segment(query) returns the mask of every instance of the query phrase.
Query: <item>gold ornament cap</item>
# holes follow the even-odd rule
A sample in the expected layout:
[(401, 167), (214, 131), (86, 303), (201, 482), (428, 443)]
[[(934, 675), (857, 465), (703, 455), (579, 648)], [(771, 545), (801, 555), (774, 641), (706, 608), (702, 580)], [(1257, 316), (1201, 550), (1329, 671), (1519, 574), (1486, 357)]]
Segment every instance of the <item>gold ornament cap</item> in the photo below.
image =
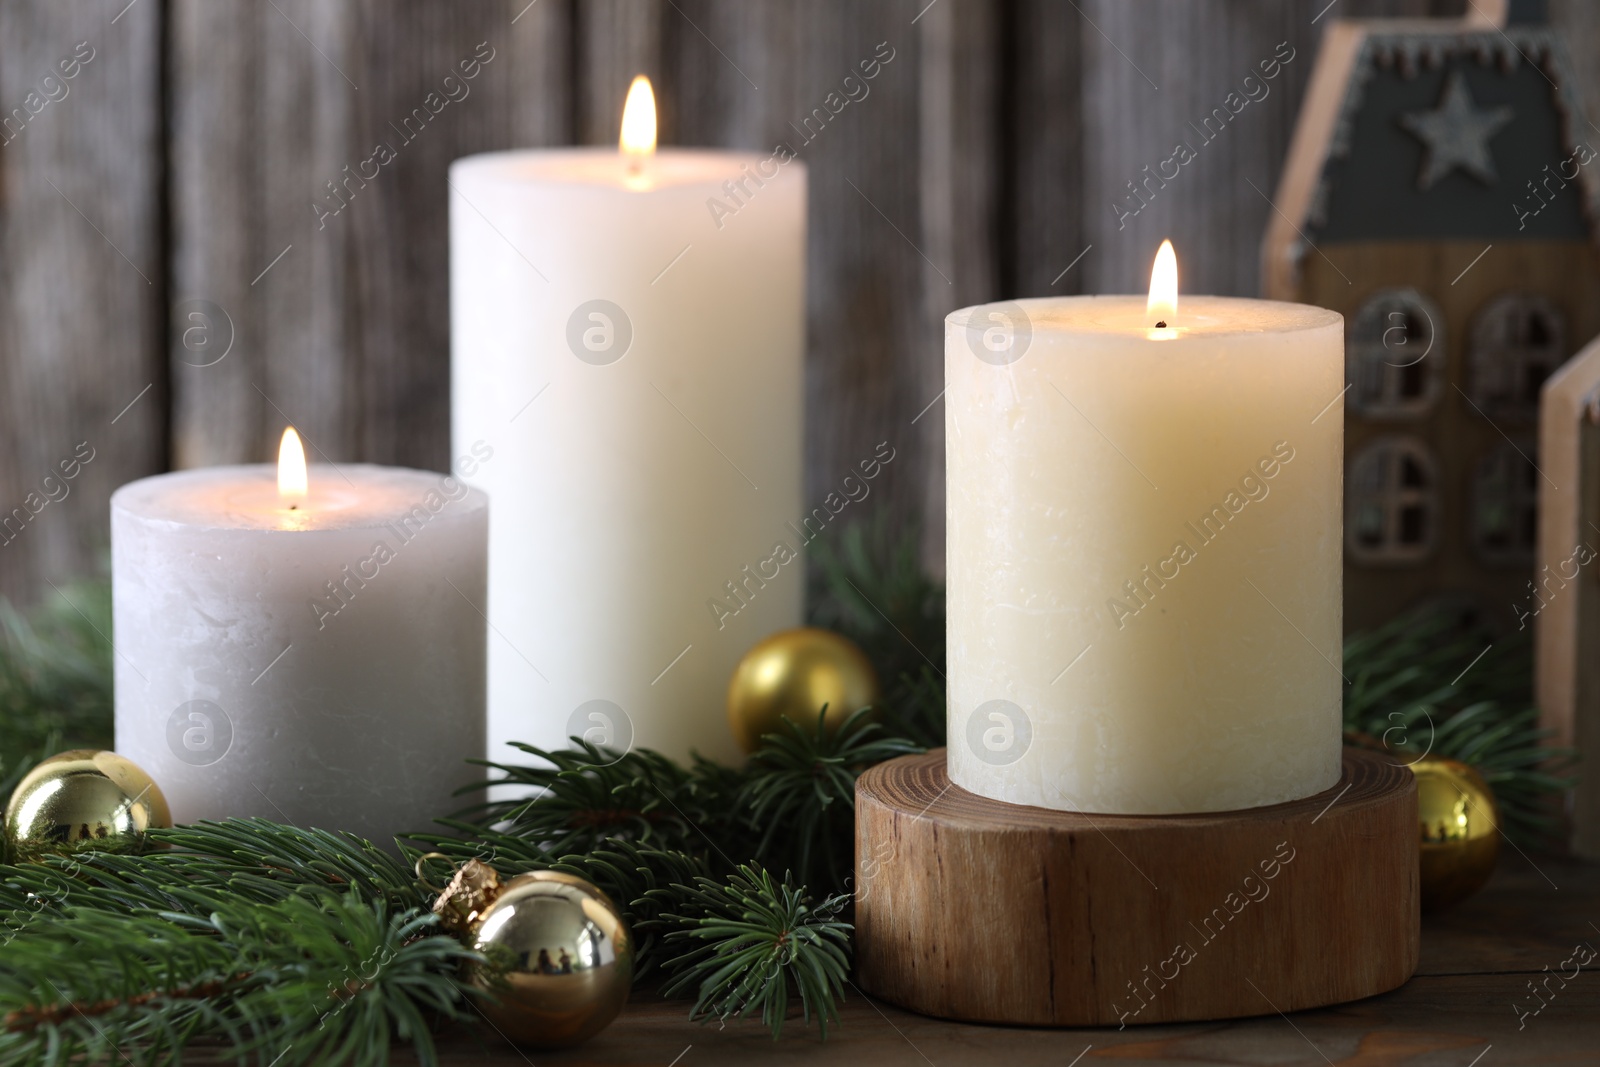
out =
[(427, 889), (438, 894), (432, 908), (446, 928), (459, 935), (467, 933), (480, 916), (499, 895), (503, 883), (495, 869), (476, 858), (469, 859), (456, 869), (449, 883), (441, 889), (429, 883), (424, 873), (424, 865), (431, 859), (451, 860), (446, 854), (434, 852), (423, 855), (416, 862), (415, 869), (419, 882)]

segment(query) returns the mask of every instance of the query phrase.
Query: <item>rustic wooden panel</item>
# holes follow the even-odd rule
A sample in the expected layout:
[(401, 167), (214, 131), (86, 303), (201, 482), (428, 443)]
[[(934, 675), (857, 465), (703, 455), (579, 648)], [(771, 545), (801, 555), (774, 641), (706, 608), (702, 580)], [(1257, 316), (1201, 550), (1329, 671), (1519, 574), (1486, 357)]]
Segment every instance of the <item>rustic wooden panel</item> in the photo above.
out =
[(173, 464), (182, 467), (267, 460), (283, 424), (294, 421), (322, 458), (351, 459), (359, 425), (344, 409), (349, 391), (343, 333), (349, 218), (334, 216), (319, 224), (311, 205), (338, 174), (351, 143), (346, 22), (340, 8), (315, 8), (304, 0), (268, 5), (175, 0), (171, 7), (173, 316), (169, 329), (173, 399)]
[[(352, 204), (351, 233), (354, 258), (350, 273), (354, 305), (347, 316), (346, 337), (359, 367), (357, 386), (364, 418), (359, 446), (362, 457), (432, 470), (448, 465), (449, 419), (448, 224), (447, 168), (453, 159), (470, 153), (514, 146), (509, 112), (493, 104), (512, 87), (482, 80), (499, 64), (521, 68), (542, 63), (567, 48), (555, 10), (526, 9), (527, 0), (466, 5), (408, 5), (400, 9), (380, 0), (363, 4), (358, 31), (362, 91), (357, 96), (355, 146), (392, 143), (400, 155)], [(523, 19), (551, 19), (550, 34), (517, 36), (510, 21), (523, 8)], [(552, 87), (543, 104), (555, 116), (567, 114), (569, 105)], [(445, 104), (418, 134), (410, 132), (417, 117), (441, 105)], [(462, 62), (481, 72), (475, 80), (463, 81)], [(533, 45), (526, 55), (511, 51), (518, 44)]]
[(576, 119), (573, 58), (573, 13), (571, 0), (508, 0), (507, 11), (513, 11), (507, 63), (485, 72), (482, 87), (485, 108), (490, 111), (489, 129), (498, 129), (493, 113), (498, 108), (509, 108), (508, 137), (500, 147), (511, 148), (573, 144)]
[[(937, 346), (930, 350), (926, 287), (931, 256), (921, 229), (920, 68), (919, 29), (912, 21), (924, 5), (910, 2), (865, 5), (831, 2), (803, 6), (793, 45), (797, 64), (795, 104), (789, 121), (795, 147), (810, 169), (806, 485), (809, 506), (837, 488), (839, 478), (886, 440), (896, 456), (873, 486), (874, 508), (885, 508), (899, 520), (942, 524), (942, 511), (928, 507), (924, 472), (933, 460), (914, 420), (930, 404), (927, 419), (943, 418), (935, 401), (943, 387)], [(828, 93), (844, 93), (843, 79), (871, 62), (879, 62), (868, 94), (816, 129), (815, 111), (827, 108)], [(932, 263), (949, 274), (950, 263)]]
[[(126, 480), (161, 469), (165, 461), (166, 388), (161, 354), (165, 284), (161, 242), (160, 43), (163, 9), (153, 2), (125, 9), (126, 0), (67, 5), (35, 3), (0, 5), (0, 273), (0, 558), (0, 592), (27, 601), (50, 592), (48, 584), (93, 572), (108, 540), (107, 501), (111, 491)], [(76, 476), (63, 480), (63, 461)]]
[(1084, 33), (1093, 34), (1075, 9), (1056, 0), (1016, 0), (1001, 61), (1012, 75), (1001, 87), (1005, 144), (1010, 146), (1000, 161), (1005, 170), (1005, 191), (1000, 204), (1003, 247), (1001, 291), (1010, 298), (1076, 294), (1082, 290), (1084, 248), (1082, 202), (1083, 119), (1080, 99), (1081, 47)]
[[(1259, 0), (1172, 0), (1136, 5), (1097, 0), (1080, 5), (1091, 27), (1083, 32), (1084, 234), (1095, 250), (1083, 262), (1086, 292), (1144, 292), (1154, 253), (1162, 238), (1174, 239), (1184, 291), (1254, 296), (1259, 289), (1256, 253), (1312, 61), (1318, 29), (1310, 22), (1320, 5)], [(1261, 79), (1260, 62), (1273, 60), (1282, 41), (1293, 57), (1265, 87), (1266, 95), (1244, 107), (1208, 142), (1199, 130), (1214, 108), (1226, 109), (1230, 92), (1245, 100), (1245, 78)], [(1196, 154), (1171, 180), (1162, 181), (1160, 167), (1181, 140)], [(1113, 205), (1139, 206), (1128, 183), (1147, 181), (1146, 166), (1152, 168), (1143, 208), (1121, 222)]]
[(799, 69), (794, 50), (795, 36), (811, 14), (793, 0), (752, 4), (744, 0), (675, 0), (675, 6), (667, 9), (662, 29), (667, 48), (663, 60), (661, 104), (673, 112), (672, 144), (727, 147), (768, 152), (778, 143), (796, 140), (788, 124), (797, 117), (796, 85)]
[[(926, 260), (923, 269), (923, 329), (908, 386), (914, 395), (935, 396), (943, 391), (944, 316), (955, 309), (999, 298), (1002, 245), (1000, 199), (1006, 176), (1001, 160), (1007, 150), (1001, 121), (1003, 24), (998, 6), (979, 0), (949, 0), (926, 9), (919, 16), (921, 227)], [(915, 444), (922, 484), (922, 558), (929, 570), (943, 576), (945, 559), (944, 512), (945, 500), (944, 405), (942, 400), (917, 422)]]
[(675, 134), (676, 105), (671, 92), (662, 93), (663, 43), (663, 19), (675, 16), (662, 0), (578, 0), (576, 11), (577, 97), (576, 104), (578, 143), (594, 145), (617, 144), (622, 107), (633, 76), (643, 73), (657, 86), (659, 135), (662, 143), (678, 143)]
[(571, 139), (570, 9), (559, 0), (501, 0), (459, 5), (316, 4), (303, 0), (264, 6), (176, 0), (172, 17), (174, 282), (183, 297), (210, 300), (224, 309), (235, 330), (233, 349), (223, 361), (199, 368), (176, 318), (171, 330), (177, 466), (267, 460), (285, 421), (296, 423), (321, 458), (443, 468), (448, 452), (447, 168), (451, 159), (474, 151)]

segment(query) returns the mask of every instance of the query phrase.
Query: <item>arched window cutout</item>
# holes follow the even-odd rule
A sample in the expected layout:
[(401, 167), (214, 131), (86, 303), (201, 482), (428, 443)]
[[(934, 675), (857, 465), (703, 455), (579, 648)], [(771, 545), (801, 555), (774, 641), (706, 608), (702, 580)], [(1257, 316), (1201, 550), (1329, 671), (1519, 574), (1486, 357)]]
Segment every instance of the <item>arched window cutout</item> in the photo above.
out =
[(1348, 406), (1355, 414), (1378, 419), (1415, 418), (1427, 412), (1440, 396), (1445, 365), (1444, 316), (1434, 304), (1414, 288), (1381, 289), (1367, 299), (1353, 317), (1347, 339), (1346, 377), (1349, 385)]
[(1533, 563), (1536, 549), (1539, 475), (1534, 459), (1532, 442), (1522, 441), (1515, 445), (1509, 442), (1499, 445), (1482, 460), (1473, 475), (1472, 492), (1471, 535), (1474, 549), (1483, 562), (1494, 565), (1529, 566)]
[(1400, 565), (1423, 561), (1432, 551), (1437, 540), (1439, 502), (1437, 465), (1426, 443), (1411, 437), (1389, 436), (1371, 442), (1350, 460), (1346, 490), (1346, 549), (1353, 561), (1379, 565)]
[(1541, 296), (1529, 294), (1505, 294), (1490, 301), (1475, 315), (1470, 330), (1468, 358), (1468, 396), (1488, 418), (1537, 419), (1541, 384), (1572, 354), (1567, 349), (1564, 317), (1551, 301)]

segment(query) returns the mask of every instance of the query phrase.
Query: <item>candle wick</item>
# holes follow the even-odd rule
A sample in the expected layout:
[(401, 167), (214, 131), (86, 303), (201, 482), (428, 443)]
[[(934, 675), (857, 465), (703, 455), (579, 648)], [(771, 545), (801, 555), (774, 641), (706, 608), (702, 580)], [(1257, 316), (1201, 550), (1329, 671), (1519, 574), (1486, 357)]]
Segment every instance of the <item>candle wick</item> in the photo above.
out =
[(1163, 320), (1158, 320), (1156, 324), (1156, 328), (1167, 328), (1167, 323)]

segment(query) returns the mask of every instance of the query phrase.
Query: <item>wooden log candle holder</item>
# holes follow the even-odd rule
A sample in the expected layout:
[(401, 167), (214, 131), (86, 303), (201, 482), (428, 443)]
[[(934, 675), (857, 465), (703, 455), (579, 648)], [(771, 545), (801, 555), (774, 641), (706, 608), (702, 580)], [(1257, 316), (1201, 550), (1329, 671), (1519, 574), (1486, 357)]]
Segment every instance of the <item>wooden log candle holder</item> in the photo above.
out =
[(1221, 1019), (1292, 1011), (1359, 999), (1397, 988), (1413, 974), (1418, 961), (1420, 931), (1416, 784), (1410, 770), (1377, 753), (1345, 749), (1341, 782), (1324, 793), (1293, 802), (1227, 813), (1141, 816), (1085, 814), (1006, 804), (973, 794), (949, 782), (943, 749), (887, 762), (865, 771), (857, 783), (856, 961), (862, 989), (927, 1015), (977, 1022), (1046, 1026), (1096, 1026)]

